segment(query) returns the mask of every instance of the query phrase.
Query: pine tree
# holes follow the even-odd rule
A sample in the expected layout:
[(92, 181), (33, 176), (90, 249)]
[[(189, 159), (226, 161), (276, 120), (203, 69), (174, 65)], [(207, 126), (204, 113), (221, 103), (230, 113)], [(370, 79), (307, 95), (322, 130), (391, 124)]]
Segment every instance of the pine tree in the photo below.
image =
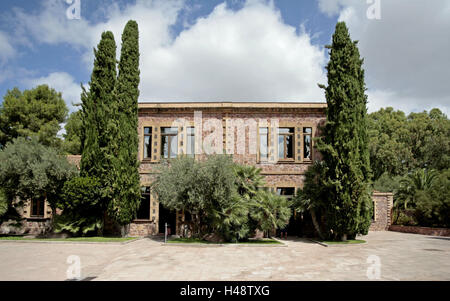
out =
[(370, 223), (370, 210), (371, 206), (370, 183), (371, 174), (370, 167), (366, 118), (367, 110), (367, 97), (365, 93), (364, 72), (362, 68), (363, 60), (360, 56), (356, 41), (352, 41), (344, 22), (338, 22), (333, 37), (331, 46), (327, 46), (330, 50), (330, 60), (327, 66), (328, 76), (328, 86), (319, 85), (325, 92), (327, 103), (327, 123), (323, 129), (322, 138), (318, 142), (318, 148), (321, 152), (326, 166), (326, 175), (324, 181), (327, 198), (326, 216), (325, 220), (335, 239), (342, 239), (353, 238), (358, 234), (366, 234)]
[(103, 33), (97, 49), (94, 49), (94, 66), (89, 85), (89, 92), (84, 88), (81, 96), (82, 102), (82, 135), (81, 140), (82, 156), (80, 166), (82, 176), (88, 176), (98, 179), (101, 184), (101, 191), (103, 207), (105, 210), (112, 195), (112, 180), (114, 176), (112, 172), (112, 159), (114, 155), (112, 151), (117, 148), (115, 124), (113, 123), (116, 106), (114, 106), (114, 96), (113, 94), (116, 82), (116, 44), (112, 32), (107, 32)]
[(131, 222), (135, 215), (140, 203), (140, 181), (138, 169), (139, 165), (138, 156), (138, 136), (137, 132), (138, 124), (138, 104), (140, 75), (139, 66), (139, 39), (138, 24), (131, 19), (126, 25), (123, 32), (122, 39), (121, 57), (119, 64), (119, 71), (115, 93), (116, 104), (118, 109), (117, 120), (116, 118), (118, 133), (117, 137), (118, 147), (116, 151), (117, 156), (114, 161), (114, 171), (116, 174), (113, 187), (114, 191), (114, 196), (110, 204), (109, 209), (110, 216), (114, 218), (120, 225), (125, 225)]

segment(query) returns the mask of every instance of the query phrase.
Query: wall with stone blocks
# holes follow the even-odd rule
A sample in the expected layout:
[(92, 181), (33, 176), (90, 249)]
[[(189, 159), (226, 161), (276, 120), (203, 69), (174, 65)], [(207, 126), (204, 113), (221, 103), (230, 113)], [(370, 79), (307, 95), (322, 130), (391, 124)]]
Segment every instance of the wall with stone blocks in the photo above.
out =
[(28, 219), (17, 222), (12, 220), (3, 222), (0, 226), (0, 235), (30, 235), (34, 236), (39, 235), (43, 235), (49, 233), (51, 229), (51, 220), (49, 219), (31, 220)]
[(391, 225), (389, 228), (390, 231), (418, 234), (434, 236), (450, 236), (450, 229), (448, 228), (435, 228), (427, 227), (411, 226), (395, 225)]
[(129, 232), (129, 236), (136, 237), (142, 237), (146, 236), (155, 235), (157, 234), (157, 224), (150, 221), (135, 221), (130, 224)]
[(374, 219), (370, 227), (369, 231), (383, 231), (388, 230), (391, 223), (392, 212), (393, 204), (393, 193), (388, 193), (374, 192), (372, 197), (374, 204)]

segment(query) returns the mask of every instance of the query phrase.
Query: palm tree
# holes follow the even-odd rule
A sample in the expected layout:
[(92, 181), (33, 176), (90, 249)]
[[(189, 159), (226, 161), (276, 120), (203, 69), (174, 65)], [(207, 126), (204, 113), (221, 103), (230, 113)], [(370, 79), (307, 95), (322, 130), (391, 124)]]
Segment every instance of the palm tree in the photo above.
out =
[(299, 190), (295, 198), (296, 211), (300, 213), (310, 212), (309, 213), (310, 215), (315, 229), (318, 235), (323, 240), (323, 236), (321, 231), (320, 226), (317, 220), (316, 212), (318, 209), (320, 205), (318, 202), (312, 201), (303, 194), (301, 190)]
[(398, 207), (402, 204), (404, 205), (404, 209), (407, 210), (409, 203), (415, 204), (415, 195), (417, 191), (426, 190), (431, 188), (438, 174), (435, 170), (419, 169), (409, 174), (400, 181), (400, 187), (396, 194), (396, 206)]
[(325, 210), (326, 198), (322, 189), (324, 184), (322, 180), (325, 178), (325, 166), (323, 161), (315, 161), (313, 165), (308, 169), (305, 175), (305, 180), (303, 189), (299, 189), (294, 199), (294, 206), (296, 211), (300, 213), (308, 212), (311, 216), (314, 227), (319, 237), (322, 239), (324, 238), (317, 216), (321, 212)]
[(286, 198), (264, 190), (259, 190), (254, 197), (251, 202), (251, 206), (250, 215), (253, 220), (259, 221), (258, 228), (263, 231), (267, 231), (274, 230), (285, 227), (289, 222), (291, 215), (291, 201)]
[(264, 186), (265, 182), (264, 181), (264, 176), (261, 175), (261, 169), (253, 166), (235, 164), (234, 169), (236, 176), (236, 184), (238, 193), (244, 198), (249, 199), (255, 196), (259, 188), (260, 187)]

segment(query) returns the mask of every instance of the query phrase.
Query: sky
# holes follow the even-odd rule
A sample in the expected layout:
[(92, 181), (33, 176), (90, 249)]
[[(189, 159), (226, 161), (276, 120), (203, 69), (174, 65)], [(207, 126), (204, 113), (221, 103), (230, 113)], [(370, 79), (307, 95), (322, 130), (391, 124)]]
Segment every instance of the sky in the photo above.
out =
[(103, 31), (110, 30), (114, 33), (119, 60), (122, 30), (129, 19), (138, 21), (140, 36), (140, 67), (141, 73), (140, 102), (165, 101), (274, 101), (325, 102), (324, 92), (316, 84), (327, 84), (325, 67), (329, 58), (325, 45), (329, 44), (337, 21), (346, 21), (352, 40), (357, 40), (361, 55), (364, 59), (369, 113), (390, 105), (407, 113), (439, 108), (448, 116), (450, 111), (450, 63), (448, 52), (450, 48), (450, 0), (440, 0), (196, 0), (0, 0), (0, 103), (10, 88), (29, 89), (41, 84), (47, 84), (61, 93), (70, 110), (75, 111), (80, 100), (81, 84), (88, 85), (93, 65), (93, 52)]

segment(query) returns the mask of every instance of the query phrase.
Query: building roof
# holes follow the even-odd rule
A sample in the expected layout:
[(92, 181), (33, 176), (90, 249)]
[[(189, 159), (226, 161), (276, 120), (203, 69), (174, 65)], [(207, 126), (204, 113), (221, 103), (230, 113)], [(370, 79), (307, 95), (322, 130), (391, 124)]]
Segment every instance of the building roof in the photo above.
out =
[(327, 106), (326, 102), (274, 102), (252, 101), (240, 102), (242, 101), (215, 101), (183, 102), (139, 102), (139, 108), (172, 108), (189, 107), (193, 108), (202, 107), (219, 108), (223, 107), (240, 108), (254, 107), (261, 108), (281, 107), (288, 108), (326, 108)]
[(282, 109), (325, 109), (327, 106), (327, 104), (323, 102), (270, 102), (254, 101), (250, 102), (216, 101), (218, 102), (208, 101), (203, 101), (199, 102), (139, 102), (138, 107), (140, 109), (172, 109), (185, 108), (195, 109), (199, 108), (220, 109), (240, 109), (244, 108), (265, 109), (277, 108)]

